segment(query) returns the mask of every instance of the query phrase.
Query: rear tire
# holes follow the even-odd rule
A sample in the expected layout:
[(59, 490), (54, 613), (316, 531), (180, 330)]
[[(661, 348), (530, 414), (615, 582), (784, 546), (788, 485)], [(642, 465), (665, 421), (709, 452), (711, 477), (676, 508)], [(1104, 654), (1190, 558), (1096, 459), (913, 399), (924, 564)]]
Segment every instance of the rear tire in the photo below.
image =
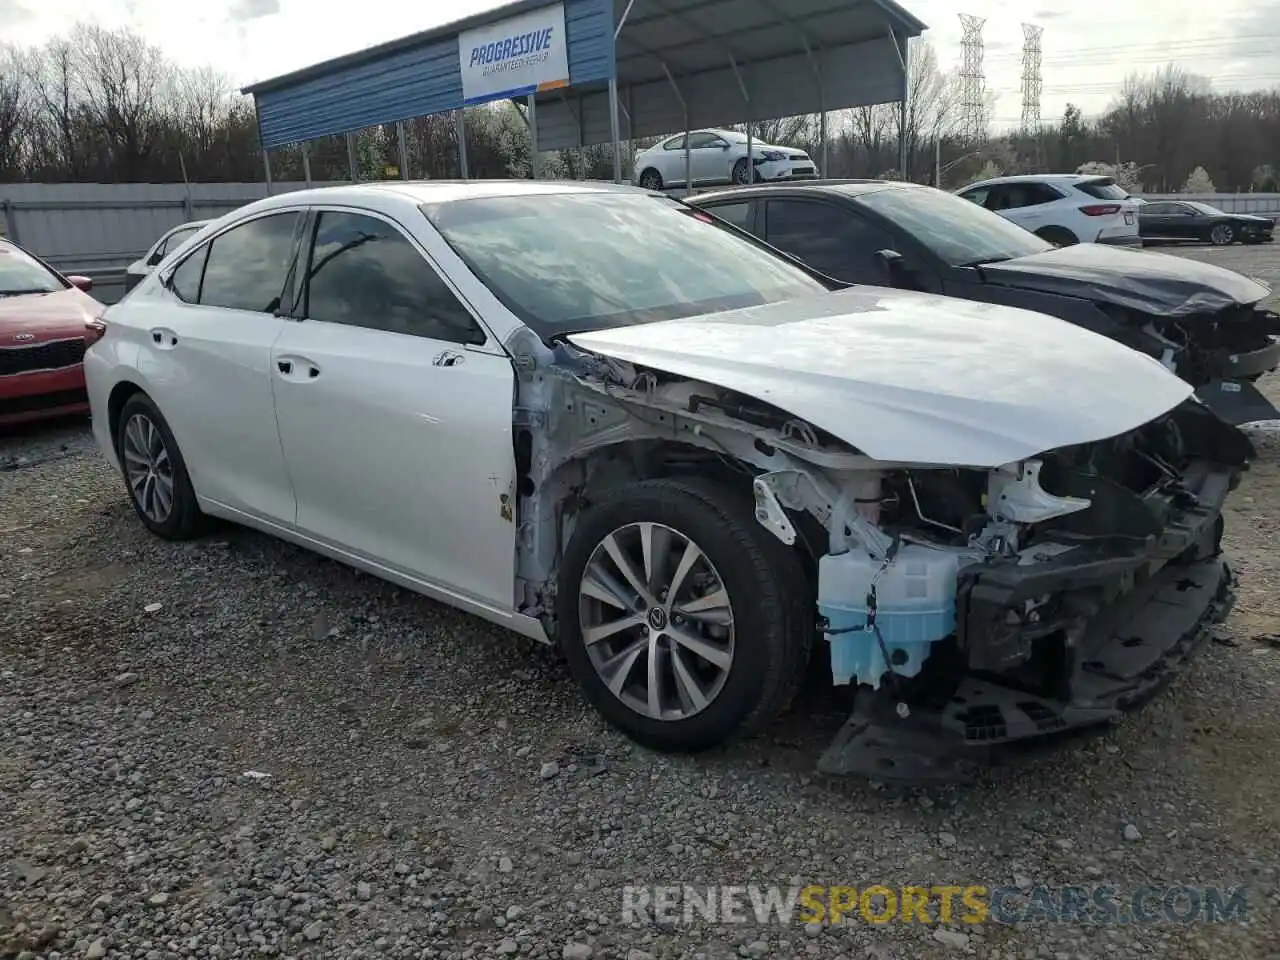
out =
[[(610, 492), (589, 507), (579, 519), (562, 564), (558, 589), (559, 644), (586, 696), (609, 723), (640, 744), (663, 752), (698, 752), (758, 730), (788, 706), (803, 679), (811, 651), (816, 617), (811, 586), (795, 553), (756, 522), (751, 498), (717, 483), (696, 479), (659, 479), (628, 484)], [(614, 558), (620, 555), (630, 568), (630, 576)], [(631, 585), (632, 578), (646, 590), (647, 596)], [(598, 634), (590, 645), (583, 636)], [(609, 631), (621, 621), (630, 625)]]
[(127, 491), (138, 517), (151, 532), (167, 540), (180, 541), (198, 536), (206, 527), (206, 518), (200, 509), (178, 445), (166, 421), (152, 400), (144, 393), (135, 393), (123, 405), (117, 422), (116, 449)]
[(1036, 231), (1036, 235), (1049, 242), (1061, 247), (1078, 244), (1079, 240), (1071, 230), (1058, 226), (1049, 226)]

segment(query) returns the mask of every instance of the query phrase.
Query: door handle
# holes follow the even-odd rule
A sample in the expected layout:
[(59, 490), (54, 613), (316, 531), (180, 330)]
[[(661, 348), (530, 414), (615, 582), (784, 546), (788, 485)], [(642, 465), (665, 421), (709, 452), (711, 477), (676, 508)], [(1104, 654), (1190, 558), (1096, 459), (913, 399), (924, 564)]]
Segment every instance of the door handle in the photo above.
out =
[(462, 364), (465, 360), (464, 354), (454, 351), (446, 350), (435, 356), (432, 361), (434, 366), (450, 367)]
[(169, 330), (161, 328), (154, 328), (150, 331), (151, 339), (156, 345), (168, 348), (176, 346), (178, 341), (176, 335)]
[(282, 376), (295, 380), (313, 380), (319, 377), (321, 371), (318, 365), (308, 360), (294, 357), (296, 358), (282, 358), (276, 360), (277, 369)]

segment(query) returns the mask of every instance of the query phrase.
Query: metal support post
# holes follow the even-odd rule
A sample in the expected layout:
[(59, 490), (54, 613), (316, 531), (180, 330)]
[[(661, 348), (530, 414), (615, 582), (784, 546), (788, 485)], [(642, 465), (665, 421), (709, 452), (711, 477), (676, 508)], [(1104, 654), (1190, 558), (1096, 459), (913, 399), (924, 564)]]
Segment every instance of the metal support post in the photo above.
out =
[(267, 150), (263, 148), (262, 155), (264, 166), (266, 189), (267, 196), (270, 196), (272, 192), (272, 174), (269, 154)]
[(456, 126), (458, 142), (459, 164), (459, 170), (460, 178), (464, 180), (469, 179), (467, 148), (467, 130), (465, 116), (465, 108), (459, 108), (456, 112)]
[(621, 167), (619, 110), (618, 97), (618, 91), (616, 77), (610, 77), (608, 85), (610, 128), (611, 132), (613, 161), (613, 179), (615, 183), (622, 183)]
[(532, 179), (539, 179), (540, 165), (537, 119), (536, 94), (529, 94), (526, 101), (530, 139), (530, 163)]
[(310, 158), (309, 142), (303, 142), (301, 146), (302, 160), (305, 184), (309, 189), (313, 185)]
[(410, 179), (406, 128), (404, 122), (401, 121), (397, 123), (397, 129), (399, 160), (401, 179), (406, 180)]
[(684, 121), (684, 154), (685, 168), (684, 191), (686, 198), (692, 194), (692, 159), (690, 141), (690, 113), (688, 105), (675, 79), (666, 63), (662, 62), (664, 72), (682, 109)]
[(908, 159), (908, 106), (910, 91), (909, 45), (907, 41), (900, 43), (896, 34), (890, 29), (889, 36), (899, 60), (903, 78), (902, 93), (899, 111), (899, 174), (904, 179), (908, 179), (907, 167)]
[(346, 134), (346, 139), (350, 177), (353, 183), (359, 181), (359, 171), (355, 143), (355, 134), (350, 132)]
[(753, 130), (752, 126), (753, 112), (750, 94), (742, 74), (734, 57), (730, 54), (729, 61), (732, 69), (747, 108), (746, 132), (747, 136), (747, 152), (745, 160), (747, 184), (753, 183), (755, 179), (753, 157)]

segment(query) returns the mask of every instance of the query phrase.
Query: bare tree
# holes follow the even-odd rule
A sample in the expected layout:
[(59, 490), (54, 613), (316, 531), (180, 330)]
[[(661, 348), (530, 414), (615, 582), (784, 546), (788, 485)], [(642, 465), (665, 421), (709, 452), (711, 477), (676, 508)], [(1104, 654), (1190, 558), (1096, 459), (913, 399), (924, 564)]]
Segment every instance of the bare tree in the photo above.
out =
[(20, 51), (8, 44), (0, 46), (0, 179), (16, 178), (20, 174), (30, 146), (29, 141), (33, 117), (28, 87), (23, 72)]

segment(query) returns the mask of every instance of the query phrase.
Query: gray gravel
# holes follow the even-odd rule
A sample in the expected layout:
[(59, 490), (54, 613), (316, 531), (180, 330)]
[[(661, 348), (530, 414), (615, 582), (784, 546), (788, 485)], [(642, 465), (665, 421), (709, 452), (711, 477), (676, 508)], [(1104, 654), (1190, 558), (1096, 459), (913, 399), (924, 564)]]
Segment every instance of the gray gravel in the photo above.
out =
[[(254, 533), (227, 527), (191, 545), (170, 545), (147, 535), (80, 423), (0, 439), (0, 957), (174, 958), (247, 956), (652, 958), (686, 956), (1119, 960), (1131, 957), (1280, 957), (1280, 759), (1280, 650), (1254, 637), (1280, 629), (1280, 436), (1260, 437), (1263, 458), (1233, 498), (1228, 534), (1245, 583), (1235, 617), (1190, 673), (1151, 707), (1105, 737), (991, 776), (970, 789), (909, 792), (815, 776), (812, 763), (848, 706), (816, 673), (800, 707), (759, 740), (696, 759), (665, 758), (641, 750), (603, 727), (551, 652), (399, 589)], [(1208, 925), (956, 924), (623, 924), (623, 884), (720, 883), (1075, 885), (1246, 885), (1248, 921)]]

